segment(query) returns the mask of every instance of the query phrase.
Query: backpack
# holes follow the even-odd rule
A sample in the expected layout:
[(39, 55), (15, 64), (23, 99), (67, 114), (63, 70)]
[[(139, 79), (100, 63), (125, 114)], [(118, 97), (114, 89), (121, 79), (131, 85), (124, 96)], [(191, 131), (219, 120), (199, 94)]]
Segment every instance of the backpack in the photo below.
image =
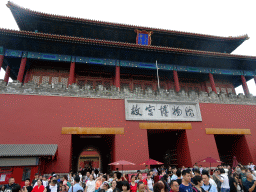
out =
[(191, 188), (197, 192), (199, 191), (194, 187)]
[(208, 190), (204, 190), (207, 191), (209, 192), (211, 189), (212, 185), (210, 183), (209, 186)]

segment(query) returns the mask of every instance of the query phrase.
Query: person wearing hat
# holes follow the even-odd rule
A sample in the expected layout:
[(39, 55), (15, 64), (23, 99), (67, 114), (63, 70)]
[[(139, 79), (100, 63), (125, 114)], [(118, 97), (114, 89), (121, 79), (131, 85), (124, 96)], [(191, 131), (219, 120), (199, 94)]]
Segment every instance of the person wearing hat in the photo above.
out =
[(102, 190), (104, 190), (106, 192), (109, 188), (109, 184), (106, 180), (105, 182), (103, 182)]

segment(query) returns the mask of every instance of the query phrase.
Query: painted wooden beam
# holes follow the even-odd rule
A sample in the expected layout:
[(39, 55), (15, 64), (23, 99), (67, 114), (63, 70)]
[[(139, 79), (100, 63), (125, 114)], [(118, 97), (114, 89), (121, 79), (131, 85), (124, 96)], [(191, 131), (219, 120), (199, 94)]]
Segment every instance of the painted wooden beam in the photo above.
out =
[(180, 130), (187, 129), (191, 130), (192, 128), (192, 127), (191, 123), (140, 123), (139, 125), (140, 129), (169, 129)]
[(110, 128), (94, 127), (62, 127), (62, 128), (61, 134), (124, 134), (124, 128), (118, 127), (114, 128)]
[(250, 129), (235, 129), (219, 128), (205, 128), (206, 132), (206, 134), (229, 134), (244, 135), (251, 135), (251, 133)]

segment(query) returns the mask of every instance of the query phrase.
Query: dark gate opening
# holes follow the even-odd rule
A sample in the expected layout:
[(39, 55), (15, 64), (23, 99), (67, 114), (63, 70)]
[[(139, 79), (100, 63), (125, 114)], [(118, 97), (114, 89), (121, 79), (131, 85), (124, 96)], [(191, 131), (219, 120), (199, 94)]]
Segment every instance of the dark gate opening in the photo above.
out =
[(244, 135), (214, 135), (218, 151), (220, 159), (223, 163), (223, 164), (227, 164), (232, 166), (233, 158), (235, 155), (239, 163), (246, 164), (253, 161), (250, 153), (249, 150), (246, 139)]
[(162, 162), (166, 166), (173, 166), (180, 167), (184, 165), (184, 166), (189, 167), (192, 165), (189, 151), (187, 139), (186, 132), (185, 130), (148, 130), (148, 139), (149, 153), (149, 157), (155, 160)]
[[(79, 166), (80, 159), (79, 161), (80, 156), (84, 150), (92, 148), (93, 149), (99, 153), (100, 159), (99, 157), (100, 162), (99, 162), (101, 169), (100, 171), (104, 173), (108, 173), (111, 171), (111, 167), (108, 164), (112, 162), (113, 156), (114, 142), (115, 136), (113, 135), (72, 135), (72, 163), (71, 168), (73, 172), (77, 172), (78, 169), (80, 165)], [(89, 161), (92, 159), (88, 159)], [(100, 167), (95, 167), (98, 168)]]

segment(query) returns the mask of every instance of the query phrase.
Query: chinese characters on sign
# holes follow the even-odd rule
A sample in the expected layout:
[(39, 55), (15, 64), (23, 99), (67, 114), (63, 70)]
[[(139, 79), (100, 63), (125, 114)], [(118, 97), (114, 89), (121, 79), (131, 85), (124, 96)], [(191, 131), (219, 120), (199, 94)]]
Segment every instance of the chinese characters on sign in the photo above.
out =
[(139, 33), (138, 40), (138, 44), (143, 45), (148, 45), (148, 34)]
[(175, 102), (165, 101), (167, 102), (159, 101), (153, 101), (135, 100), (131, 100), (127, 99), (125, 102), (126, 104), (125, 109), (126, 107), (126, 119), (129, 120), (138, 120), (159, 121), (202, 121), (199, 105), (198, 103), (194, 102)]
[(148, 114), (149, 116), (153, 116), (153, 111), (155, 111), (155, 106), (148, 105), (150, 106), (146, 107), (145, 111), (146, 110), (147, 112), (147, 109), (149, 113)]
[(140, 108), (138, 108), (137, 103), (135, 108), (134, 104), (131, 110), (131, 115), (138, 115), (142, 116), (143, 115), (139, 112), (140, 110)]
[(167, 111), (167, 109), (168, 105), (161, 105), (160, 109), (159, 109), (161, 112), (161, 116), (169, 117), (168, 116), (169, 111)]

